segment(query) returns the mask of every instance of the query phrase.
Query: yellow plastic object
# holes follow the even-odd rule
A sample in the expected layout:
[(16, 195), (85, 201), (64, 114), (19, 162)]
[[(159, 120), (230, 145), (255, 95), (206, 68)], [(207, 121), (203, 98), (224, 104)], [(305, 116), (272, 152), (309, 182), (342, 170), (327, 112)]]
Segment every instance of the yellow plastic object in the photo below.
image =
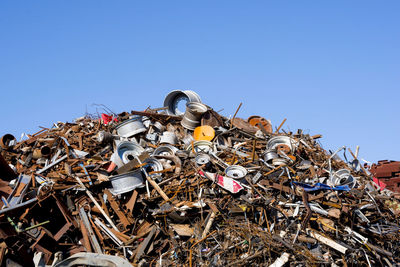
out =
[(215, 133), (214, 129), (210, 126), (206, 125), (202, 126), (199, 126), (195, 128), (193, 135), (194, 140), (199, 141), (205, 140), (206, 141), (210, 141), (215, 137)]

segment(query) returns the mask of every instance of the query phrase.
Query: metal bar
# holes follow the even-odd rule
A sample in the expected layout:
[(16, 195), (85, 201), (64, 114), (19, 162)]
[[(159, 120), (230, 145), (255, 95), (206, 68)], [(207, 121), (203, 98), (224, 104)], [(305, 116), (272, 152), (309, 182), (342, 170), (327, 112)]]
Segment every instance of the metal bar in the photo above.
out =
[(64, 156), (52, 163), (48, 165), (35, 173), (40, 174), (51, 168), (59, 163), (64, 160), (67, 159), (68, 155), (64, 155)]
[(86, 193), (93, 202), (95, 205), (100, 211), (105, 218), (116, 231), (120, 231), (118, 229), (113, 222), (107, 215), (99, 204), (95, 199), (89, 190), (87, 189), (79, 178), (75, 176), (75, 178), (81, 186), (83, 188), (84, 188)]
[(80, 207), (79, 212), (80, 217), (89, 235), (92, 246), (96, 253), (103, 253), (101, 248), (98, 242), (91, 226), (87, 215), (83, 207)]
[(109, 230), (107, 226), (102, 223), (98, 218), (95, 218), (94, 221), (95, 224), (99, 226), (102, 231), (111, 238), (113, 242), (117, 244), (119, 247), (123, 245), (123, 242), (113, 233)]

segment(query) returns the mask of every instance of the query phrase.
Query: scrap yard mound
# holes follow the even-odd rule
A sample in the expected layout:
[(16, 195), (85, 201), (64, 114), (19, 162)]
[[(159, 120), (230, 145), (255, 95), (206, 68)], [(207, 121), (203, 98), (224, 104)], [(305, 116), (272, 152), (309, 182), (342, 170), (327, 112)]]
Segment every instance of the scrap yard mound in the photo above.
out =
[[(310, 136), (302, 131), (288, 132), (282, 130), (283, 121), (278, 127), (273, 127), (270, 121), (260, 116), (242, 119), (237, 116), (240, 106), (232, 117), (225, 117), (203, 103), (196, 92), (175, 90), (167, 95), (161, 108), (119, 113), (105, 112), (96, 116), (86, 116), (67, 123), (58, 122), (18, 141), (9, 133), (0, 138), (0, 194), (2, 199), (0, 213), (0, 266), (264, 266), (308, 266), (315, 265), (338, 266), (394, 266), (400, 262), (399, 221), (400, 204), (395, 193), (379, 185), (366, 167), (359, 163), (358, 154), (345, 147), (332, 151), (325, 151), (318, 142), (321, 135)], [(337, 155), (347, 153), (344, 161)], [(184, 110), (178, 108), (186, 103)]]

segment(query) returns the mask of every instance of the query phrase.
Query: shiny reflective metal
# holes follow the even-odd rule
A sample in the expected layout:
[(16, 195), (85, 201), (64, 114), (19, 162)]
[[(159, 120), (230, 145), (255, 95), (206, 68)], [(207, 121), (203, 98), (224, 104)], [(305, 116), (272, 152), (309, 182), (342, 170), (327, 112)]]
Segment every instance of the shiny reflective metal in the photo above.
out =
[(164, 131), (161, 136), (160, 139), (160, 143), (162, 144), (164, 143), (173, 145), (177, 144), (178, 140), (177, 137), (174, 132), (166, 131)]
[(356, 183), (356, 179), (351, 175), (349, 170), (345, 169), (340, 169), (334, 173), (331, 177), (330, 180), (333, 186), (346, 185), (347, 185), (351, 188), (353, 188), (354, 187)]
[[(157, 159), (152, 157), (145, 159), (143, 163), (147, 164), (144, 167), (147, 173), (154, 172), (152, 171), (158, 172), (163, 170), (163, 166), (161, 162)], [(156, 179), (160, 178), (162, 175), (161, 173), (157, 173), (155, 174), (150, 174), (150, 176)]]
[(246, 176), (247, 175), (247, 171), (246, 168), (243, 167), (238, 165), (231, 165), (225, 169), (225, 174), (229, 177), (235, 179), (240, 179)]
[(276, 136), (269, 139), (269, 141), (267, 143), (267, 150), (271, 151), (276, 149), (277, 147), (278, 146), (282, 144), (287, 145), (290, 149), (292, 153), (294, 152), (298, 145), (298, 142), (291, 138), (287, 136)]
[(263, 175), (262, 176), (261, 172), (257, 172), (252, 178), (252, 179), (253, 184), (255, 184), (261, 179)]
[(149, 128), (150, 124), (151, 126), (151, 121), (149, 117), (145, 116), (142, 117), (142, 122), (145, 127), (148, 128)]
[(144, 152), (144, 149), (139, 144), (127, 141), (124, 141), (119, 143), (116, 150), (119, 157), (122, 161), (123, 164), (125, 164), (134, 159), (135, 156), (138, 156)]
[(155, 149), (152, 155), (154, 156), (161, 155), (174, 155), (176, 151), (178, 151), (179, 150), (175, 147), (171, 145), (162, 145)]
[(144, 186), (143, 179), (143, 175), (140, 169), (131, 172), (129, 172), (122, 174), (109, 177), (109, 179), (112, 185), (113, 189), (109, 191), (114, 195), (119, 195), (134, 190), (135, 188), (142, 187)]
[[(213, 151), (213, 143), (208, 141), (204, 141), (205, 140), (201, 141), (195, 141), (193, 144), (193, 149), (196, 154), (199, 153), (206, 153), (206, 154)], [(192, 144), (191, 144), (186, 147), (186, 150), (192, 150)]]
[(274, 151), (267, 150), (264, 154), (264, 159), (267, 163), (271, 163), (273, 159), (278, 158), (279, 158), (279, 155)]
[(166, 127), (159, 122), (157, 121), (153, 124), (153, 128), (159, 132), (165, 131), (164, 130), (165, 128)]
[(166, 97), (164, 101), (164, 107), (167, 107), (167, 111), (166, 109), (167, 114), (172, 115), (182, 115), (183, 111), (179, 110), (178, 107), (181, 102), (186, 102), (184, 103), (193, 102), (197, 102), (201, 103), (201, 100), (198, 94), (193, 91), (189, 90), (182, 91), (178, 90), (174, 90), (169, 93)]
[(196, 127), (200, 125), (201, 121), (202, 114), (203, 114), (208, 110), (207, 106), (201, 103), (195, 102), (188, 102), (186, 106), (186, 110), (184, 114), (183, 118), (181, 121), (181, 125), (185, 128), (190, 130), (194, 130)]
[(313, 168), (312, 162), (308, 160), (302, 160), (301, 162), (297, 164), (296, 168), (301, 170), (305, 170), (311, 168), (309, 167)]
[(208, 154), (200, 153), (195, 157), (195, 162), (197, 166), (201, 166), (205, 164), (208, 164), (210, 161), (211, 160), (209, 155)]
[(272, 164), (275, 166), (279, 166), (286, 165), (288, 164), (288, 160), (283, 158), (276, 158), (272, 160)]
[(137, 115), (133, 115), (131, 118), (122, 122), (115, 127), (115, 131), (116, 130), (118, 135), (122, 137), (128, 138), (142, 132), (146, 131), (146, 127), (144, 125), (142, 121), (142, 116)]
[(185, 146), (186, 147), (190, 145), (191, 145), (191, 144), (194, 140), (193, 136), (190, 134), (187, 135), (182, 139), (181, 140)]
[(147, 133), (145, 137), (148, 141), (155, 142), (157, 141), (159, 137), (158, 138), (158, 133)]

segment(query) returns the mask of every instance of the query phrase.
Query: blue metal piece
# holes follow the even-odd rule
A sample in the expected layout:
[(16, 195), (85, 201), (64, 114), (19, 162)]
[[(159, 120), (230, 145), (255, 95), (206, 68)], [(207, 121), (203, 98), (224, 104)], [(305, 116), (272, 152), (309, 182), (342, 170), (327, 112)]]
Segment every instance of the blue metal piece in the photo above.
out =
[(320, 190), (326, 190), (345, 191), (350, 191), (350, 187), (347, 185), (338, 186), (334, 187), (327, 185), (328, 184), (316, 183), (315, 185), (311, 185), (303, 183), (297, 182), (293, 182), (295, 185), (303, 187), (303, 189), (307, 192), (315, 191)]

